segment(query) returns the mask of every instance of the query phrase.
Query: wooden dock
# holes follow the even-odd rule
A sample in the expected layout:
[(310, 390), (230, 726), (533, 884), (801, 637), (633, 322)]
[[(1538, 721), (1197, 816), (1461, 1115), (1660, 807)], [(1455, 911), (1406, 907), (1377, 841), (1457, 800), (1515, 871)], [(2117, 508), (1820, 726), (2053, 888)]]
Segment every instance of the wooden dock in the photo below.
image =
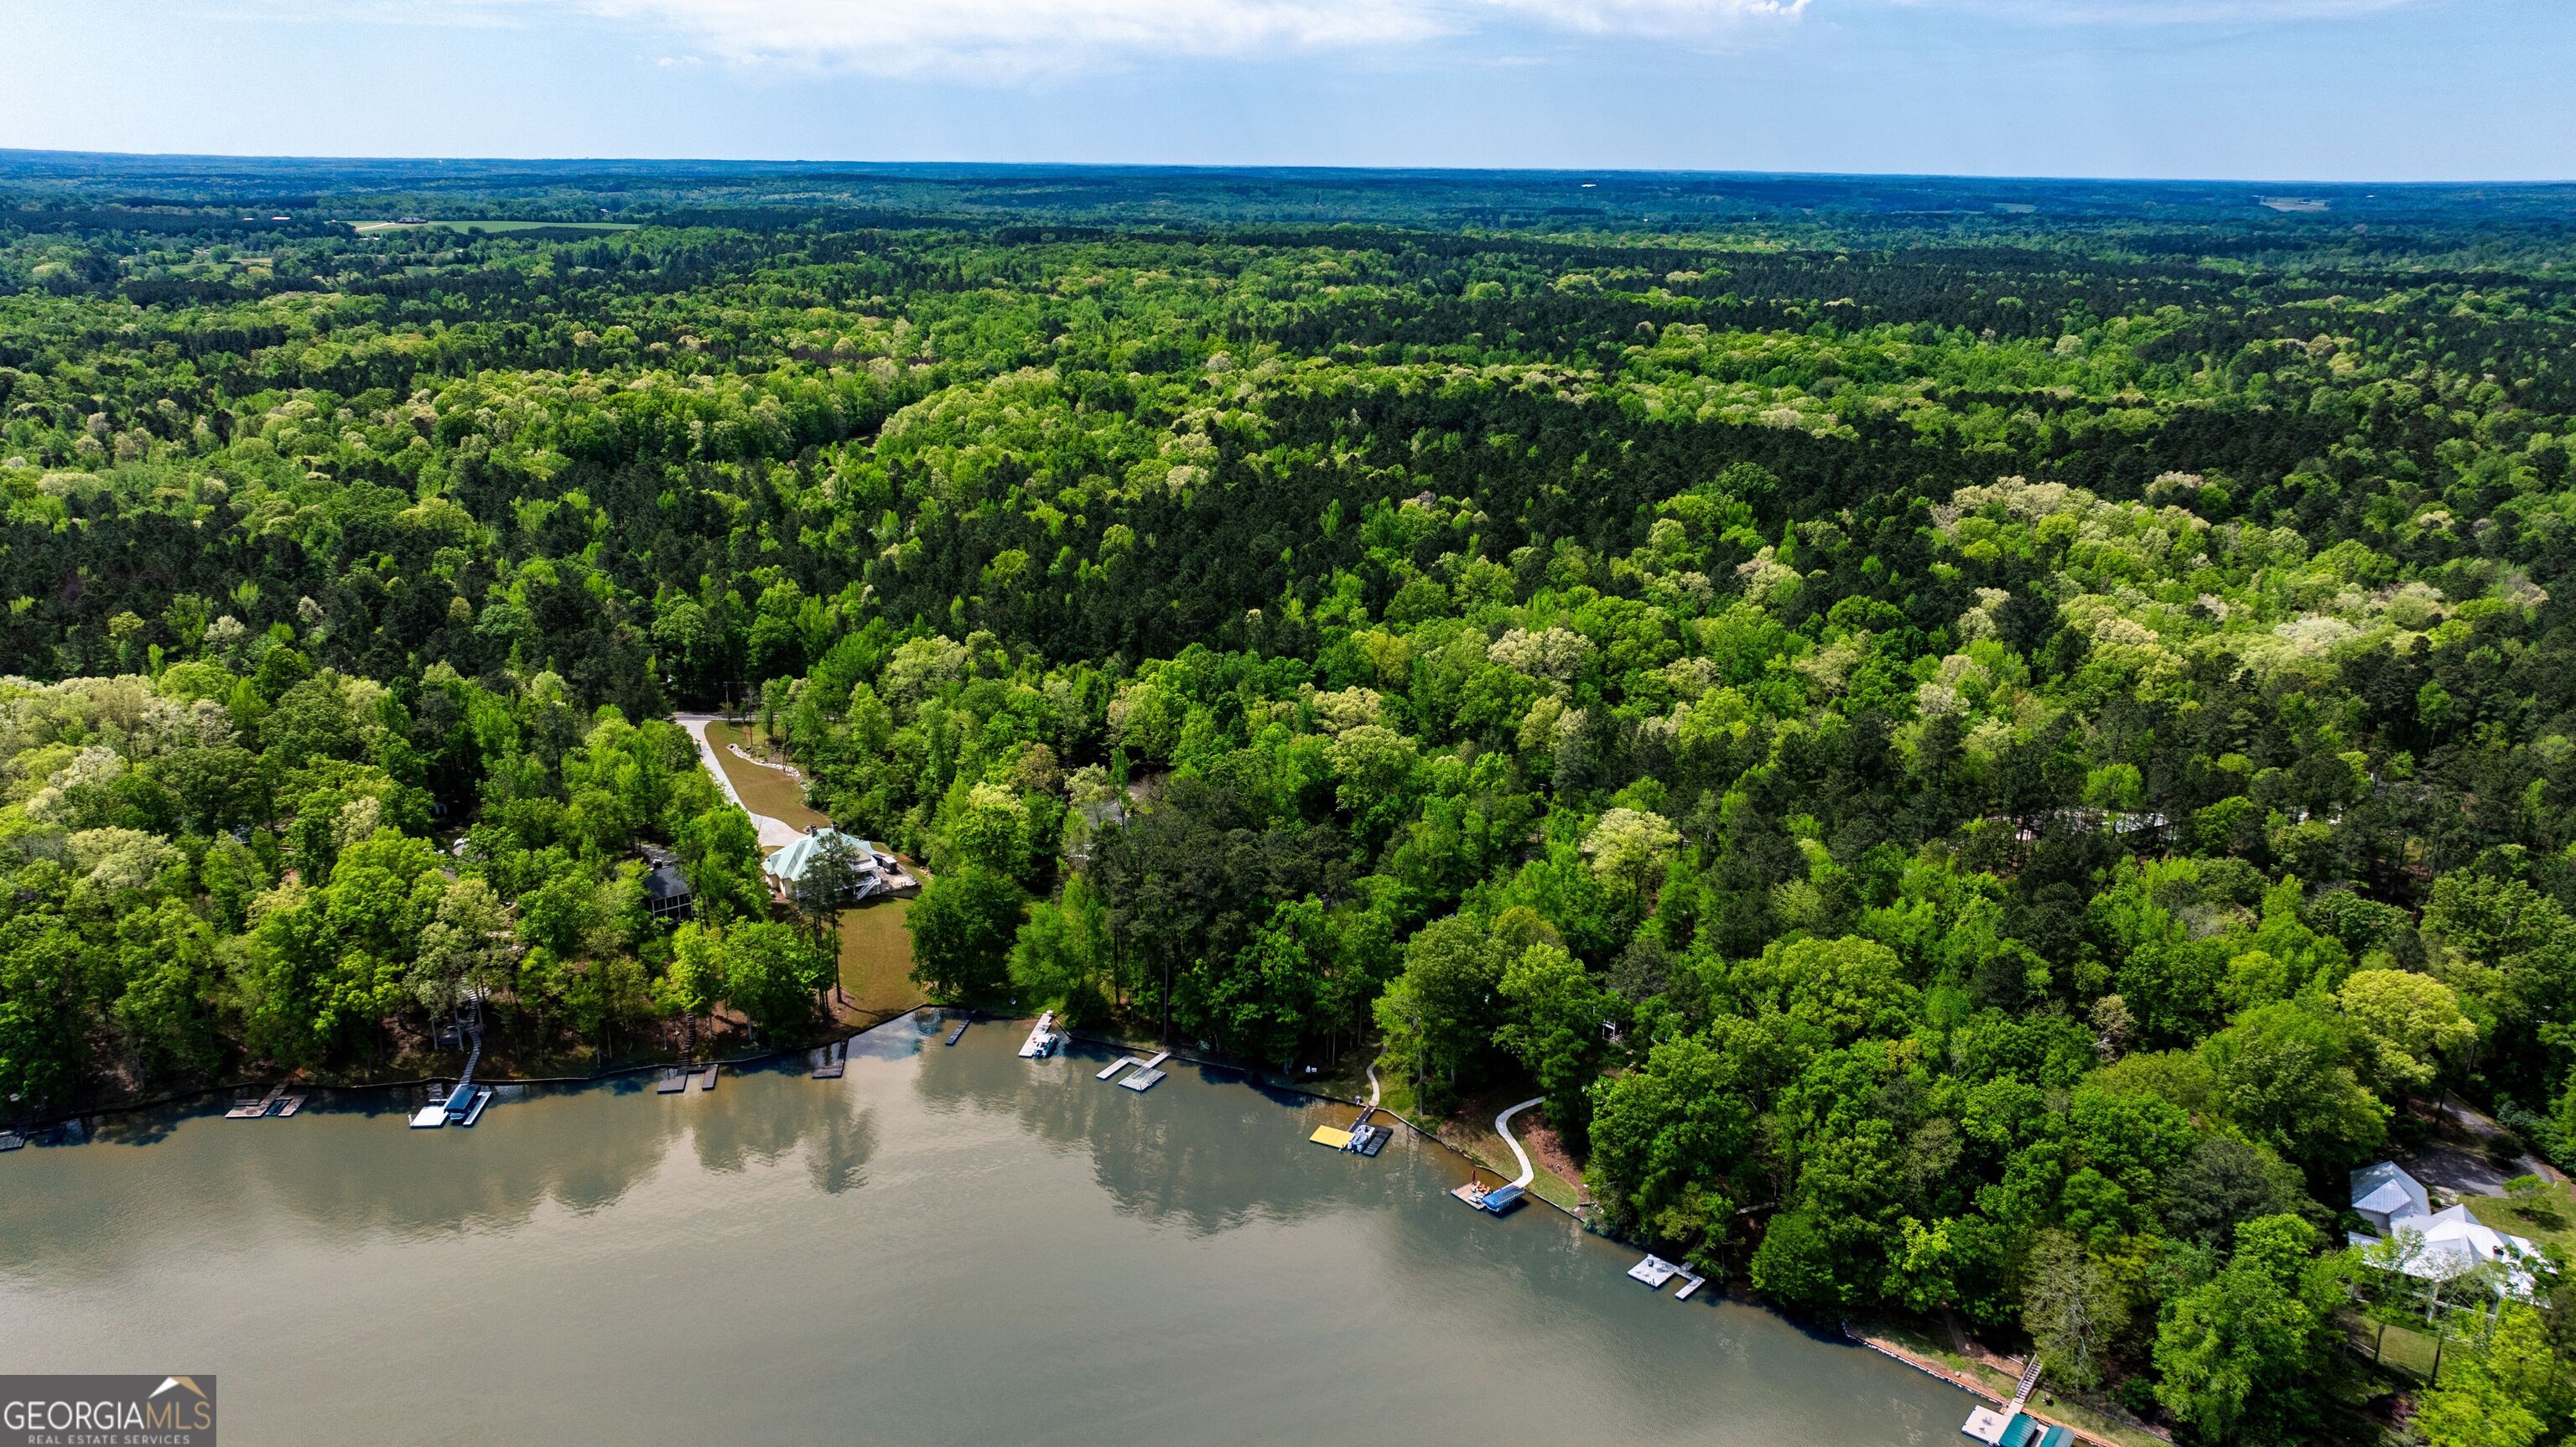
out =
[(657, 1083), (656, 1093), (661, 1094), (681, 1093), (687, 1089), (691, 1074), (680, 1067), (665, 1067)]
[(948, 1046), (954, 1047), (966, 1032), (972, 1018), (958, 1022), (956, 1027), (947, 1037), (944, 1043)]
[(248, 1119), (265, 1117), (285, 1095), (286, 1087), (282, 1082), (271, 1087), (267, 1094), (255, 1101), (238, 1102), (226, 1112), (226, 1119)]
[(1096, 1073), (1096, 1079), (1102, 1081), (1110, 1080), (1128, 1066), (1140, 1066), (1144, 1063), (1139, 1057), (1127, 1056), (1115, 1060)]
[(1140, 1093), (1149, 1089), (1166, 1078), (1167, 1072), (1157, 1068), (1152, 1068), (1150, 1064), (1131, 1073), (1117, 1082), (1120, 1087)]
[(720, 1066), (711, 1063), (698, 1074), (699, 1089), (703, 1092), (710, 1092), (715, 1090)]
[(302, 1095), (286, 1095), (279, 1100), (273, 1111), (273, 1115), (278, 1118), (292, 1117), (300, 1111), (306, 1101), (306, 1097)]

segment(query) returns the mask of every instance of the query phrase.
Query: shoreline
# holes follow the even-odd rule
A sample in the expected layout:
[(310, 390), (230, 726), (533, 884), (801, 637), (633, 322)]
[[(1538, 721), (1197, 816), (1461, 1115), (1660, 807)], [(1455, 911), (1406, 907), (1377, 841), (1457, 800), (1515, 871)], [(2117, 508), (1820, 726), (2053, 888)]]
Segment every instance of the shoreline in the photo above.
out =
[[(1970, 1393), (1999, 1407), (2009, 1404), (2009, 1398), (1980, 1379), (1912, 1351), (1882, 1337), (1872, 1336), (1845, 1320), (1839, 1323), (1843, 1336), (1851, 1342)], [(2063, 1427), (2080, 1441), (2094, 1447), (2135, 1447), (2130, 1444), (2053, 1416), (2025, 1403), (2021, 1410), (2033, 1419), (2046, 1425)], [(2141, 1430), (2160, 1442), (2171, 1438), (2141, 1425)]]

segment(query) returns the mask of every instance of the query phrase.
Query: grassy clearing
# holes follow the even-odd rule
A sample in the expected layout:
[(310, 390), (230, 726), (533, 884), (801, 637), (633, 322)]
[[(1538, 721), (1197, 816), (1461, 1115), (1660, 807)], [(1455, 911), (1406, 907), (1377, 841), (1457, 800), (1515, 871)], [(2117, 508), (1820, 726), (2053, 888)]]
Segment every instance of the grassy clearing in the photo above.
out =
[(2544, 1246), (2555, 1244), (2576, 1257), (2576, 1197), (2565, 1184), (2553, 1184), (2527, 1203), (2504, 1197), (2468, 1196), (2461, 1198), (2472, 1216), (2491, 1228), (2528, 1238)]
[(770, 816), (802, 830), (830, 826), (830, 818), (805, 804), (802, 783), (781, 771), (747, 761), (731, 753), (729, 746), (739, 744), (751, 753), (760, 754), (747, 730), (725, 723), (708, 723), (706, 732), (718, 762), (747, 807), (753, 812)]
[(924, 994), (908, 975), (912, 967), (910, 936), (904, 922), (909, 900), (881, 900), (841, 912), (840, 983), (854, 1008), (884, 1015), (906, 1011), (928, 1002)]
[(2437, 1337), (2430, 1332), (2395, 1324), (2384, 1324), (2370, 1320), (2354, 1320), (2349, 1324), (2356, 1349), (2389, 1370), (2427, 1382), (2431, 1380), (2440, 1349)]

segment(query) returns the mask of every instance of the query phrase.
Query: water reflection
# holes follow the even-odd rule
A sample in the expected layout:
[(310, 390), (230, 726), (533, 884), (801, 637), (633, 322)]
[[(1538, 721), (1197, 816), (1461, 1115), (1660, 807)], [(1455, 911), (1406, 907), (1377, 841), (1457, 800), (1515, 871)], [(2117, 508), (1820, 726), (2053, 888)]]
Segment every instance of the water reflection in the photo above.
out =
[[(1312, 1146), (1311, 1125), (1348, 1107), (1290, 1108), (1215, 1071), (1186, 1068), (1143, 1095), (1094, 1078), (1108, 1053), (1019, 1061), (1020, 1028), (984, 1023), (948, 1049), (945, 1022), (924, 1015), (862, 1036), (842, 1082), (813, 1081), (791, 1064), (728, 1075), (715, 1093), (656, 1094), (648, 1077), (497, 1104), (474, 1130), (407, 1131), (400, 1098), (324, 1097), (293, 1121), (230, 1122), (202, 1110), (116, 1121), (96, 1143), (0, 1156), (0, 1358), (28, 1370), (165, 1370), (172, 1359), (220, 1372), (244, 1441), (385, 1440), (1028, 1442), (1197, 1441), (1218, 1421), (1230, 1441), (1310, 1444), (1461, 1437), (1754, 1444), (1944, 1440), (1965, 1408), (1947, 1388), (1738, 1304), (1674, 1303), (1625, 1280), (1627, 1257), (1541, 1207), (1498, 1222), (1445, 1198), (1461, 1171), (1443, 1152), (1402, 1135), (1375, 1161)], [(387, 1369), (428, 1345), (441, 1365), (426, 1376)]]
[[(375, 1231), (403, 1237), (513, 1229), (550, 1204), (579, 1216), (606, 1210), (630, 1194), (684, 1144), (700, 1171), (729, 1175), (803, 1155), (814, 1188), (835, 1194), (861, 1186), (878, 1141), (873, 1114), (849, 1093), (783, 1065), (728, 1075), (717, 1092), (658, 1096), (645, 1076), (583, 1087), (537, 1088), (526, 1099), (494, 1105), (474, 1130), (409, 1131), (410, 1091), (321, 1092), (292, 1120), (225, 1121), (220, 1103), (102, 1118), (86, 1145), (54, 1147), (62, 1170), (13, 1170), (2, 1177), (13, 1218), (67, 1229), (0, 1231), (0, 1274), (25, 1269), (42, 1256), (47, 1270), (119, 1271), (138, 1239), (195, 1232), (230, 1217), (284, 1212), (319, 1234)], [(764, 1087), (758, 1109), (728, 1108), (727, 1094)], [(164, 1191), (180, 1180), (192, 1209), (174, 1214)]]

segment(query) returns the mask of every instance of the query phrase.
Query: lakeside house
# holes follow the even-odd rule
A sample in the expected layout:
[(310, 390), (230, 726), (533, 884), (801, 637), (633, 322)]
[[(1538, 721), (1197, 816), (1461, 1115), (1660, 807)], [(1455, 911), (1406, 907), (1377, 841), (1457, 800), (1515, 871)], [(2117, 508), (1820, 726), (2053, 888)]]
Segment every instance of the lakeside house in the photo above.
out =
[(872, 841), (849, 835), (826, 826), (809, 831), (767, 858), (761, 868), (776, 901), (791, 902), (798, 887), (818, 862), (837, 852), (849, 860), (851, 876), (839, 903), (856, 904), (874, 896), (913, 887), (915, 882), (892, 853)]
[(2351, 1209), (2380, 1234), (2350, 1233), (2349, 1242), (2359, 1248), (2388, 1247), (2379, 1256), (2387, 1267), (2419, 1280), (2443, 1284), (2487, 1265), (2501, 1268), (2496, 1290), (2527, 1299), (2534, 1289), (2534, 1279), (2525, 1262), (2539, 1259), (2539, 1247), (2528, 1239), (2495, 1230), (2476, 1220), (2462, 1204), (2435, 1211), (2424, 1186), (2395, 1162), (2382, 1162), (2351, 1172)]
[(674, 851), (647, 844), (639, 849), (648, 868), (642, 884), (649, 916), (658, 923), (675, 925), (692, 917), (694, 910), (694, 891)]

